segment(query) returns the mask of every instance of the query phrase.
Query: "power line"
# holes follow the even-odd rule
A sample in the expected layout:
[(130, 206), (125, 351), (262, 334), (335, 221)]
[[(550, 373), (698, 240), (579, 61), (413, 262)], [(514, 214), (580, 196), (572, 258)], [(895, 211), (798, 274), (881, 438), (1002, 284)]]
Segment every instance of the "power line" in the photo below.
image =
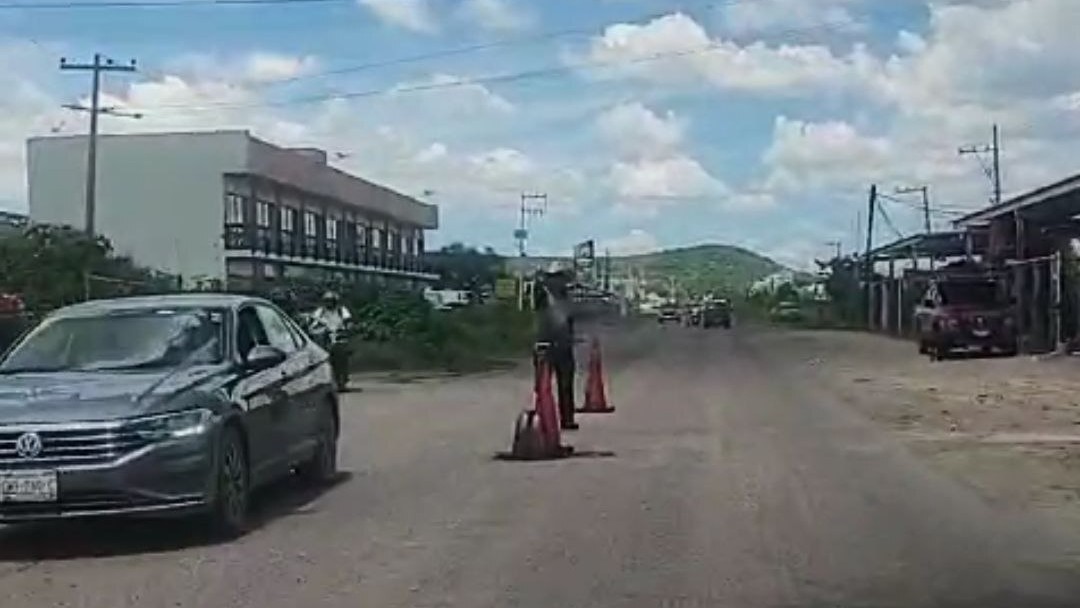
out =
[[(602, 29), (613, 24), (609, 20), (588, 26), (546, 31), (523, 36), (508, 38), (414, 55), (358, 64), (309, 74), (294, 76), (262, 83), (263, 86), (289, 83), (328, 76), (359, 72), (379, 68), (413, 63), (489, 50), (570, 37), (578, 37), (595, 35), (597, 29)], [(634, 22), (654, 20), (682, 10), (683, 7), (676, 7), (668, 10), (656, 11), (622, 18), (616, 23), (623, 24)], [(755, 0), (688, 0), (692, 4), (702, 3), (699, 8), (710, 9), (747, 3)]]
[[(156, 109), (199, 111), (304, 105), (339, 99), (355, 99), (395, 94), (423, 92), (471, 86), (512, 82), (554, 76), (577, 71), (583, 69), (613, 67), (645, 63), (672, 58), (703, 54), (723, 48), (723, 41), (694, 49), (656, 53), (641, 57), (609, 61), (590, 61), (567, 65), (540, 68), (484, 77), (466, 78), (451, 81), (426, 83), (388, 88), (304, 96), (284, 100), (253, 103), (245, 103), (171, 104), (151, 106)], [(846, 26), (845, 22), (830, 22), (816, 26), (790, 29), (795, 32)]]
[(0, 2), (0, 10), (56, 10), (89, 9), (160, 8), (186, 8), (224, 6), (287, 5), (303, 5), (336, 3), (345, 4), (354, 0), (103, 0), (91, 2), (68, 1), (22, 2)]
[[(879, 204), (876, 209), (878, 216), (879, 214), (888, 227), (896, 234), (897, 238), (901, 239), (906, 238), (904, 234), (898, 230), (883, 206)], [(877, 198), (881, 198), (884, 196), (879, 193)]]

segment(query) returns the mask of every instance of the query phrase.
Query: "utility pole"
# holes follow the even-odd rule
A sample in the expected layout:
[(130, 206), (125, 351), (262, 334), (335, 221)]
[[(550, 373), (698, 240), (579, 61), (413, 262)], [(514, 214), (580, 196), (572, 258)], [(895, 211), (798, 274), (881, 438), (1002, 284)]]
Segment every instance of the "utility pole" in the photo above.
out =
[(864, 266), (864, 270), (866, 285), (865, 290), (867, 318), (868, 326), (872, 326), (873, 312), (872, 281), (874, 264), (871, 253), (873, 242), (873, 231), (877, 201), (877, 186), (875, 184), (871, 186), (868, 199), (868, 212)]
[(528, 238), (528, 229), (529, 219), (533, 217), (540, 217), (544, 215), (546, 211), (548, 198), (546, 193), (530, 193), (522, 192), (520, 200), (520, 208), (519, 227), (514, 234), (515, 238), (518, 242), (520, 258), (526, 257), (526, 249)]
[(101, 113), (141, 118), (141, 114), (123, 114), (112, 108), (100, 108), (100, 97), (101, 75), (104, 72), (136, 72), (136, 63), (133, 58), (129, 64), (118, 64), (111, 59), (105, 58), (99, 53), (94, 53), (93, 63), (69, 63), (66, 58), (60, 58), (60, 70), (91, 71), (92, 77), (90, 108), (73, 104), (65, 106), (70, 109), (89, 112), (90, 116), (87, 158), (87, 168), (85, 202), (85, 230), (89, 236), (95, 236), (96, 198), (98, 117)]
[(834, 241), (829, 241), (824, 244), (830, 247), (835, 247), (835, 258), (833, 259), (839, 260), (842, 255), (842, 242), (838, 240)]
[[(518, 280), (518, 294), (519, 310), (526, 310), (526, 276), (525, 260), (527, 256), (528, 226), (530, 218), (543, 216), (547, 207), (547, 195), (543, 193), (530, 193), (522, 192), (520, 199), (520, 208), (519, 227), (514, 232), (514, 236), (518, 243), (519, 253), (522, 263)], [(538, 288), (534, 284), (534, 289)]]
[[(992, 141), (990, 145), (972, 145), (960, 147), (958, 152), (961, 156), (974, 155), (979, 162), (985, 174), (992, 184), (993, 190), (993, 205), (999, 205), (1002, 201), (1002, 180), (1000, 160), (1000, 138), (998, 125), (994, 124), (992, 130)], [(992, 159), (988, 167), (982, 155), (990, 154)]]
[(899, 187), (895, 189), (896, 194), (909, 194), (919, 192), (922, 196), (922, 209), (924, 217), (924, 225), (926, 234), (930, 234), (932, 231), (929, 196), (929, 186), (923, 185), (916, 187)]

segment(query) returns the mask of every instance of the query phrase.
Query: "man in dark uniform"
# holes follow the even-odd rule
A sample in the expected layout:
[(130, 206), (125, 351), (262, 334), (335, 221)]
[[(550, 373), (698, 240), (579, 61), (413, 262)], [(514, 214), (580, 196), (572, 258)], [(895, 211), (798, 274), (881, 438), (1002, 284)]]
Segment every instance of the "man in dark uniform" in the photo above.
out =
[(537, 343), (547, 343), (546, 360), (555, 373), (561, 429), (575, 430), (579, 427), (575, 421), (574, 386), (575, 363), (574, 354), (574, 326), (571, 300), (569, 291), (571, 278), (569, 272), (557, 264), (553, 264), (534, 287), (535, 308), (538, 314)]

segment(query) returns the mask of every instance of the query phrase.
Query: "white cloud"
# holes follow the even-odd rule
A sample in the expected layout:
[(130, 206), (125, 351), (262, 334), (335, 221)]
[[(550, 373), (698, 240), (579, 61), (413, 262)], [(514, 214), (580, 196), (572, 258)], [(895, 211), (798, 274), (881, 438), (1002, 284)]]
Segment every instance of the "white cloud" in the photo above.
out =
[(789, 119), (781, 115), (775, 122), (772, 143), (763, 156), (763, 162), (771, 171), (766, 184), (773, 190), (791, 194), (807, 188), (840, 187), (866, 183), (884, 171), (890, 163), (892, 150), (890, 142), (883, 138), (868, 137), (860, 133), (850, 124), (840, 121), (813, 123)]
[(610, 174), (610, 179), (617, 194), (624, 199), (639, 200), (644, 206), (662, 205), (671, 200), (690, 198), (717, 197), (725, 195), (728, 191), (727, 186), (713, 176), (696, 160), (687, 156), (678, 155), (660, 159), (648, 159), (644, 158), (631, 162), (618, 161), (613, 164)]
[(389, 24), (406, 29), (423, 33), (431, 33), (438, 30), (438, 24), (434, 10), (428, 0), (357, 0), (359, 4), (369, 9), (379, 18)]
[(462, 17), (484, 29), (496, 31), (513, 31), (525, 29), (530, 26), (533, 21), (532, 15), (523, 7), (513, 0), (464, 0), (460, 6), (460, 10)]
[(318, 66), (318, 62), (311, 56), (298, 57), (262, 52), (251, 54), (246, 60), (243, 72), (248, 81), (257, 83), (277, 81), (296, 77), (311, 72)]
[(615, 106), (602, 113), (597, 119), (597, 127), (601, 135), (609, 142), (625, 157), (660, 157), (673, 153), (683, 142), (687, 122), (669, 111), (661, 117), (638, 101)]
[(654, 252), (661, 248), (659, 240), (647, 231), (639, 228), (634, 228), (624, 235), (600, 241), (598, 249), (602, 251), (608, 251), (614, 256), (623, 256), (644, 254)]
[(706, 83), (717, 88), (770, 94), (791, 94), (830, 87), (848, 87), (857, 81), (856, 77), (873, 66), (874, 61), (863, 48), (856, 46), (848, 57), (835, 56), (827, 47), (815, 45), (787, 45), (771, 46), (758, 42), (743, 46), (731, 41), (710, 37), (706, 30), (692, 18), (682, 13), (674, 13), (653, 20), (643, 25), (619, 24), (607, 27), (602, 36), (592, 39), (587, 57), (588, 70), (668, 84), (677, 83), (696, 85)]
[(481, 84), (468, 82), (468, 79), (450, 74), (440, 73), (419, 81), (402, 82), (391, 89), (391, 94), (398, 103), (411, 104), (417, 111), (437, 112), (443, 115), (470, 116), (474, 117), (481, 114), (511, 114), (515, 108), (514, 104)]
[(803, 28), (826, 24), (835, 28), (851, 30), (861, 29), (861, 25), (851, 11), (852, 6), (859, 4), (864, 0), (756, 0), (752, 2), (742, 2), (725, 5), (721, 11), (725, 27), (736, 33), (748, 33), (773, 30), (777, 28)]

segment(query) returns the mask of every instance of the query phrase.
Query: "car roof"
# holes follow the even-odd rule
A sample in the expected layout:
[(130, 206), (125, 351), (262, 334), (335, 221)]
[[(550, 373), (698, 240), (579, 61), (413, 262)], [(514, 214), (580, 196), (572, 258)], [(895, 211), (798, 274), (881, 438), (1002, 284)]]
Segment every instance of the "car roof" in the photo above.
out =
[(58, 317), (93, 316), (114, 312), (166, 307), (199, 308), (224, 308), (235, 309), (246, 303), (268, 303), (265, 299), (235, 294), (219, 293), (190, 293), (188, 294), (170, 294), (94, 300), (68, 306), (53, 312), (51, 316)]

